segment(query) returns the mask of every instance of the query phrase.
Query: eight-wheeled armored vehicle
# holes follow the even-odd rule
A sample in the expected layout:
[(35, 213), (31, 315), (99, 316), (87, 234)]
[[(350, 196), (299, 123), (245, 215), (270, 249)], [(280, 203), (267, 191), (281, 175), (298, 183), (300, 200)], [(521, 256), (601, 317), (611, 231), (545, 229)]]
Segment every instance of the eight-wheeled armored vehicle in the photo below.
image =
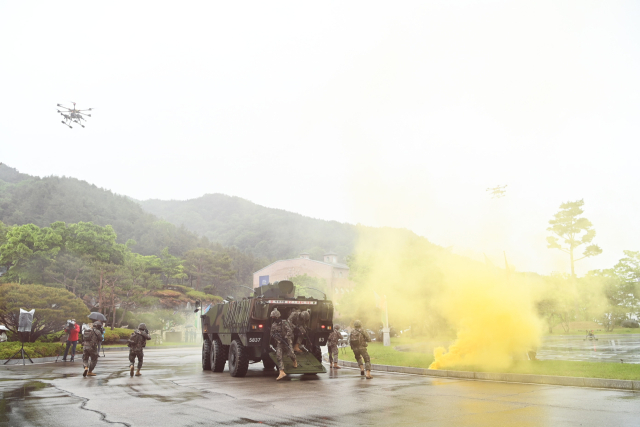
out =
[[(202, 358), (202, 369), (222, 372), (227, 361), (230, 374), (235, 377), (245, 377), (249, 364), (262, 361), (265, 369), (272, 370), (276, 367), (274, 343), (270, 339), (271, 312), (275, 307), (279, 310), (283, 318), (287, 319), (293, 310), (309, 311), (310, 319), (305, 328), (307, 332), (301, 347), (305, 352), (297, 354), (298, 368), (293, 368), (289, 357), (284, 357), (286, 373), (312, 374), (327, 373), (321, 362), (322, 358), (321, 346), (326, 345), (328, 336), (333, 331), (333, 305), (331, 301), (301, 296), (295, 297), (295, 285), (290, 281), (285, 280), (256, 288), (253, 296), (239, 300), (226, 300), (202, 311), (201, 320), (203, 337)], [(196, 311), (201, 308), (197, 305)]]

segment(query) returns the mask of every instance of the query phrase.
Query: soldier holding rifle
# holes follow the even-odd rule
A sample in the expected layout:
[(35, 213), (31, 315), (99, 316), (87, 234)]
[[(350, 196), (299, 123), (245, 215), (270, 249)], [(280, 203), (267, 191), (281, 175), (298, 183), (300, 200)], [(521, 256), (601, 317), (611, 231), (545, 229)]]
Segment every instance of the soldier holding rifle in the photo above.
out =
[(293, 331), (289, 322), (281, 318), (280, 312), (276, 309), (273, 309), (270, 316), (272, 320), (271, 331), (271, 337), (276, 343), (276, 356), (279, 373), (277, 380), (280, 380), (286, 376), (284, 369), (283, 355), (287, 355), (292, 359), (294, 368), (297, 368), (297, 360), (293, 350), (291, 341), (293, 336)]

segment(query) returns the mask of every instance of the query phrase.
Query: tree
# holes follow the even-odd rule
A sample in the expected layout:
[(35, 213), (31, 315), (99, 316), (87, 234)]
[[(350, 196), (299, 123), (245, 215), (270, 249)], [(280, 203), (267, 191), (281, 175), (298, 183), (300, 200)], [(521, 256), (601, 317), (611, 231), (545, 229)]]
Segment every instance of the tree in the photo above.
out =
[(2, 277), (6, 281), (10, 280), (19, 281), (42, 281), (42, 269), (55, 258), (64, 243), (63, 238), (57, 229), (58, 224), (53, 223), (56, 227), (40, 228), (33, 224), (12, 227), (5, 233), (4, 243), (0, 248), (0, 264), (8, 272)]
[[(551, 226), (546, 229), (556, 235), (547, 237), (548, 248), (558, 249), (569, 254), (570, 258), (571, 273), (572, 279), (576, 277), (575, 272), (574, 263), (588, 257), (596, 256), (602, 253), (602, 249), (597, 244), (590, 244), (596, 235), (596, 231), (592, 228), (592, 224), (588, 219), (579, 216), (584, 212), (582, 208), (584, 204), (584, 200), (580, 200), (573, 202), (568, 202), (560, 204), (560, 209), (549, 222)], [(582, 258), (574, 259), (574, 250), (583, 245), (586, 245)], [(559, 238), (563, 240), (562, 242), (565, 246), (560, 245)]]
[(29, 339), (32, 343), (39, 337), (62, 329), (67, 319), (75, 318), (81, 323), (90, 313), (83, 301), (67, 290), (39, 285), (21, 285), (13, 283), (0, 285), (0, 323), (4, 324), (10, 331), (17, 333), (20, 308), (27, 310), (35, 309), (32, 329)]

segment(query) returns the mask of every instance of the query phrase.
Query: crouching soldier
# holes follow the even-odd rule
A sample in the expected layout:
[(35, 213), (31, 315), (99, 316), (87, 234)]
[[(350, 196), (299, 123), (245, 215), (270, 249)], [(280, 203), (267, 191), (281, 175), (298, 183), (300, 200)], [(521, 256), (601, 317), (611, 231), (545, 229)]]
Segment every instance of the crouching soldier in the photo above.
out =
[(338, 355), (339, 351), (338, 346), (338, 342), (341, 338), (340, 331), (340, 325), (334, 325), (334, 329), (329, 336), (327, 345), (328, 349), (329, 360), (330, 368), (341, 369), (338, 365)]
[(134, 367), (136, 356), (138, 359), (138, 363), (136, 376), (140, 376), (142, 372), (140, 372), (143, 362), (143, 348), (146, 347), (146, 341), (152, 339), (145, 324), (141, 323), (135, 331), (131, 335), (128, 341), (128, 345), (130, 348), (129, 358), (130, 364), (130, 376), (134, 376)]
[(93, 323), (93, 327), (83, 331), (83, 364), (84, 370), (83, 377), (92, 376), (97, 375), (93, 372), (98, 360), (98, 343), (102, 341), (101, 327), (101, 323), (97, 321)]
[[(361, 375), (365, 375), (365, 369), (366, 371), (366, 378), (371, 380), (371, 364), (367, 349), (367, 342), (371, 342), (371, 339), (366, 331), (362, 329), (362, 323), (357, 319), (354, 323), (354, 328), (350, 334), (350, 345), (354, 353), (355, 358), (361, 370)], [(364, 364), (362, 363), (364, 358)]]
[(291, 325), (287, 320), (281, 319), (281, 314), (277, 309), (273, 309), (270, 316), (272, 320), (271, 331), (271, 338), (276, 342), (276, 356), (279, 373), (277, 380), (280, 380), (286, 376), (284, 369), (283, 355), (287, 355), (292, 359), (294, 368), (297, 368), (297, 360), (294, 352), (293, 351), (291, 342), (293, 335), (293, 331)]

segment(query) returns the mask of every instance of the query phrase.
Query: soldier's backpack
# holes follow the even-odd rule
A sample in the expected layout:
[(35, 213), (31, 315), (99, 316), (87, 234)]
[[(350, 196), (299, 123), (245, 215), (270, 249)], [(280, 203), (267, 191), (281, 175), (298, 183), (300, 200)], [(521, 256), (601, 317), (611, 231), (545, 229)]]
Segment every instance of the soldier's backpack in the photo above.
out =
[[(141, 335), (134, 332), (133, 332), (127, 341), (127, 347), (136, 347), (136, 344), (143, 344), (143, 348), (145, 343), (146, 345), (146, 339)], [(140, 342), (141, 340), (145, 340), (141, 343)]]
[(353, 329), (350, 334), (349, 341), (351, 348), (361, 347), (362, 346), (364, 342), (364, 338), (361, 333), (358, 329)]
[(83, 332), (83, 343), (88, 343), (92, 341), (93, 339), (93, 335), (96, 335), (92, 327), (89, 329), (85, 329)]

